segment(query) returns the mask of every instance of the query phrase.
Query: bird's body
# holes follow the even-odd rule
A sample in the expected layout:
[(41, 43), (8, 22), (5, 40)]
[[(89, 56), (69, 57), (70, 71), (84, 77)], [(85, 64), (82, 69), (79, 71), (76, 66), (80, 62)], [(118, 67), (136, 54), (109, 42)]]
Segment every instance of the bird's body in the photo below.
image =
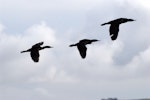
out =
[(119, 29), (119, 25), (123, 23), (125, 23), (131, 21), (135, 21), (133, 19), (121, 18), (117, 19), (116, 19), (106, 23), (102, 24), (101, 25), (101, 26), (105, 25), (110, 24), (110, 28), (109, 29), (110, 35), (112, 40), (116, 40), (118, 35)]
[(70, 45), (70, 47), (74, 46), (78, 46), (77, 47), (82, 58), (84, 59), (86, 56), (87, 47), (86, 46), (87, 44), (91, 44), (93, 42), (99, 41), (95, 39), (89, 40), (91, 39), (82, 39), (84, 40), (80, 40), (78, 43)]
[(41, 47), (41, 44), (42, 46), (44, 42), (40, 42), (36, 44), (32, 46), (33, 47), (29, 49), (24, 51), (21, 51), (21, 53), (28, 52), (30, 52), (31, 57), (34, 62), (38, 62), (39, 61), (39, 57), (40, 57), (39, 51), (46, 48), (53, 48), (51, 46), (47, 46)]

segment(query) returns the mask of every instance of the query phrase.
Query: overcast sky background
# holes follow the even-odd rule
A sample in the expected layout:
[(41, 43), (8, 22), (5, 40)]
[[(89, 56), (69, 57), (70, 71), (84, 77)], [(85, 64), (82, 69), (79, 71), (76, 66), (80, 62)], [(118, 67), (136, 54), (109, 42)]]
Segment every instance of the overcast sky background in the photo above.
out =
[[(150, 24), (150, 0), (0, 0), (0, 100), (100, 100), (101, 98), (116, 97), (122, 99), (150, 98), (150, 38), (150, 32), (149, 28)], [(109, 34), (109, 26), (99, 26), (103, 23), (120, 17), (131, 18), (135, 19), (137, 21), (123, 24), (120, 27), (120, 32), (116, 41), (111, 41)], [(32, 45), (42, 41), (44, 41), (44, 45), (49, 45), (55, 48), (40, 51), (41, 54), (39, 63), (34, 63), (31, 59), (29, 53), (20, 54), (20, 51), (30, 48)], [(75, 43), (84, 38), (102, 40), (93, 44), (88, 46), (87, 57), (83, 60), (80, 56), (76, 47), (72, 48), (68, 47), (70, 44)]]

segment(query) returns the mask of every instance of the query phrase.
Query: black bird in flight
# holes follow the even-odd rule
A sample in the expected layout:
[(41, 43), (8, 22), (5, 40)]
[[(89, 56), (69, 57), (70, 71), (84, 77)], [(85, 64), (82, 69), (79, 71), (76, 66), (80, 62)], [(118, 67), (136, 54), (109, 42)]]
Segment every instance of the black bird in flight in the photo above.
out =
[(77, 46), (77, 47), (82, 58), (84, 59), (86, 56), (87, 47), (85, 46), (88, 44), (92, 44), (90, 43), (98, 41), (100, 40), (92, 39), (93, 40), (87, 39), (82, 39), (84, 40), (80, 40), (78, 43), (70, 45), (70, 47)]
[(40, 42), (34, 45), (29, 49), (24, 51), (21, 51), (21, 53), (28, 52), (30, 52), (31, 57), (34, 62), (38, 62), (39, 60), (39, 55), (40, 57), (39, 51), (46, 48), (53, 48), (51, 46), (47, 46), (41, 47), (41, 44), (42, 46), (44, 42)]
[(101, 26), (105, 25), (110, 24), (110, 28), (109, 29), (110, 35), (112, 40), (116, 40), (118, 35), (119, 29), (119, 25), (123, 23), (125, 23), (131, 21), (136, 21), (132, 19), (123, 18), (119, 18), (114, 20), (113, 20), (109, 22), (102, 24), (101, 25)]

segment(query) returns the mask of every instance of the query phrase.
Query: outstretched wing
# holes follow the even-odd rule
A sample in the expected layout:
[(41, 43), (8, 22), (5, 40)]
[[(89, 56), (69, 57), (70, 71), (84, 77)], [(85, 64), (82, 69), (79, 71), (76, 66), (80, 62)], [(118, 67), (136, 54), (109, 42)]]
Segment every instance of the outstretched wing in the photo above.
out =
[(78, 45), (77, 47), (82, 58), (84, 59), (86, 57), (86, 53), (87, 49), (85, 45)]
[(91, 39), (93, 40), (89, 39), (82, 39), (84, 40), (80, 40), (79, 43), (83, 45), (91, 44), (93, 42), (100, 41), (96, 39)]
[(34, 62), (38, 62), (39, 60), (39, 55), (40, 57), (39, 52), (38, 50), (35, 50), (31, 51), (30, 55), (31, 53), (31, 57)]
[(110, 27), (109, 32), (110, 30), (110, 36), (112, 40), (116, 40), (118, 35), (119, 29), (119, 24), (111, 24)]
[(40, 42), (32, 46), (32, 48), (39, 47), (42, 45), (43, 45), (44, 42)]

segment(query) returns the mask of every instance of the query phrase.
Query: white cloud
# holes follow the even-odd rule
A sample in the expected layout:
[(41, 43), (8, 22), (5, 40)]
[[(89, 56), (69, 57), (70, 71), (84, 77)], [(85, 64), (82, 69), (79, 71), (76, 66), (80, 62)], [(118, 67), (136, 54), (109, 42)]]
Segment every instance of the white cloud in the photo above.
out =
[[(4, 78), (9, 80), (9, 77), (11, 77), (13, 81), (13, 77), (15, 79), (25, 77), (29, 75), (30, 76), (35, 69), (36, 68), (30, 66), (37, 66), (35, 65), (34, 65), (30, 57), (30, 54), (28, 53), (24, 54), (20, 54), (20, 51), (28, 49), (34, 44), (38, 42), (44, 41), (46, 43), (43, 45), (52, 45), (53, 42), (54, 44), (55, 38), (53, 31), (45, 25), (44, 27), (42, 23), (41, 25), (36, 25), (32, 28), (30, 28), (28, 32), (25, 32), (28, 34), (20, 35), (15, 35), (4, 33), (1, 34), (1, 39), (0, 46), (2, 47), (1, 50), (1, 54), (0, 52), (1, 58), (0, 56), (1, 61), (0, 62), (2, 67), (0, 68), (3, 70), (1, 70), (5, 77)], [(44, 50), (46, 52), (50, 52), (45, 50)], [(36, 64), (39, 66), (41, 65)], [(9, 63), (6, 62), (10, 61), (9, 62)]]
[(26, 39), (24, 40), (29, 40), (30, 43), (33, 43), (30, 41), (34, 41), (34, 44), (36, 40), (38, 42), (39, 41), (43, 41), (48, 43), (51, 44), (56, 42), (55, 32), (49, 27), (48, 27), (44, 21), (43, 22), (42, 21), (40, 25), (36, 24), (38, 25), (34, 25), (28, 29), (27, 30), (25, 33), (25, 36), (22, 37)]
[[(74, 80), (66, 74), (66, 72), (62, 70), (58, 70), (57, 66), (55, 65), (57, 62), (58, 61), (54, 61), (56, 56), (55, 53), (58, 53), (54, 51), (59, 42), (59, 38), (57, 43), (56, 41), (55, 32), (49, 27), (47, 26), (45, 22), (43, 22), (40, 24), (34, 25), (27, 29), (24, 34), (20, 35), (19, 34), (13, 35), (5, 33), (1, 33), (1, 39), (0, 46), (2, 47), (0, 55), (1, 62), (0, 60), (1, 66), (1, 77), (1, 82), (5, 80), (9, 81), (18, 82), (19, 80), (22, 81), (26, 81), (45, 82), (50, 82), (54, 81), (63, 82), (70, 82)], [(35, 64), (32, 60), (29, 53), (27, 53), (21, 54), (20, 51), (28, 49), (34, 44), (39, 42), (43, 41), (46, 43), (43, 45), (50, 45), (54, 47), (55, 48), (51, 48), (51, 50), (46, 50), (40, 51), (40, 55), (41, 54), (39, 63)], [(4, 77), (2, 77), (2, 76), (6, 76)], [(8, 62), (9, 60), (9, 64)]]
[(0, 32), (1, 34), (4, 29), (4, 27), (1, 23), (0, 26)]
[[(13, 6), (19, 6), (14, 9), (14, 16), (17, 16), (20, 7), (26, 7), (24, 11), (28, 11), (31, 13), (33, 11), (47, 18), (50, 17), (40, 12), (46, 12), (52, 10), (59, 15), (63, 14), (62, 19), (52, 23), (67, 29), (65, 32), (59, 33), (55, 28), (51, 27), (49, 19), (40, 23), (42, 18), (36, 22), (40, 24), (34, 24), (24, 30), (23, 29), (21, 34), (7, 33), (8, 27), (0, 24), (0, 81), (0, 88), (2, 88), (0, 97), (9, 100), (14, 96), (14, 100), (18, 100), (18, 98), (22, 100), (34, 100), (32, 99), (41, 100), (50, 100), (48, 99), (57, 100), (63, 99), (66, 100), (72, 99), (77, 100), (93, 100), (99, 98), (106, 97), (135, 98), (148, 97), (150, 88), (148, 83), (150, 82), (149, 65), (150, 46), (149, 43), (149, 20), (148, 7), (141, 5), (137, 2), (122, 0), (108, 1), (110, 0), (104, 1), (97, 0), (93, 1), (89, 0), (85, 2), (84, 0), (79, 1), (74, 0), (70, 1), (63, 0), (61, 4), (58, 0), (51, 2), (45, 0), (42, 2), (39, 0), (35, 4), (35, 0), (26, 1), (15, 1), (9, 4), (10, 6), (7, 10)], [(123, 17), (121, 16), (135, 18), (137, 22), (130, 23), (125, 25), (121, 25), (119, 35), (117, 41), (110, 41), (108, 26), (104, 27), (99, 26), (103, 21), (107, 21), (117, 17)], [(71, 48), (67, 46), (75, 42), (84, 37), (87, 38), (94, 38), (101, 39), (101, 41), (87, 46), (88, 48), (86, 59), (82, 60), (76, 48)], [(41, 55), (39, 63), (35, 63), (30, 59), (30, 53), (20, 54), (20, 51), (28, 49), (34, 44), (41, 41), (45, 41), (44, 45), (50, 45), (55, 48), (47, 49), (40, 52)], [(85, 19), (82, 23), (83, 27), (79, 30), (75, 30), (74, 25), (77, 20)], [(68, 14), (71, 10), (73, 15), (84, 13), (83, 16), (74, 17), (70, 20)], [(64, 18), (64, 22), (69, 23), (67, 27), (60, 21)], [(28, 15), (30, 21), (26, 19), (27, 16), (23, 15), (28, 23), (32, 21)], [(9, 1), (7, 0), (3, 2), (4, 6), (0, 6), (6, 8), (5, 4)], [(41, 16), (35, 16), (32, 14), (32, 18), (38, 18)], [(16, 2), (19, 2), (20, 5), (16, 5)], [(71, 30), (68, 26), (73, 27)], [(42, 7), (38, 6), (42, 3)], [(53, 5), (52, 9), (50, 5)], [(23, 19), (17, 19), (21, 21)], [(122, 60), (125, 63), (121, 63)], [(29, 6), (25, 5), (29, 4)]]

